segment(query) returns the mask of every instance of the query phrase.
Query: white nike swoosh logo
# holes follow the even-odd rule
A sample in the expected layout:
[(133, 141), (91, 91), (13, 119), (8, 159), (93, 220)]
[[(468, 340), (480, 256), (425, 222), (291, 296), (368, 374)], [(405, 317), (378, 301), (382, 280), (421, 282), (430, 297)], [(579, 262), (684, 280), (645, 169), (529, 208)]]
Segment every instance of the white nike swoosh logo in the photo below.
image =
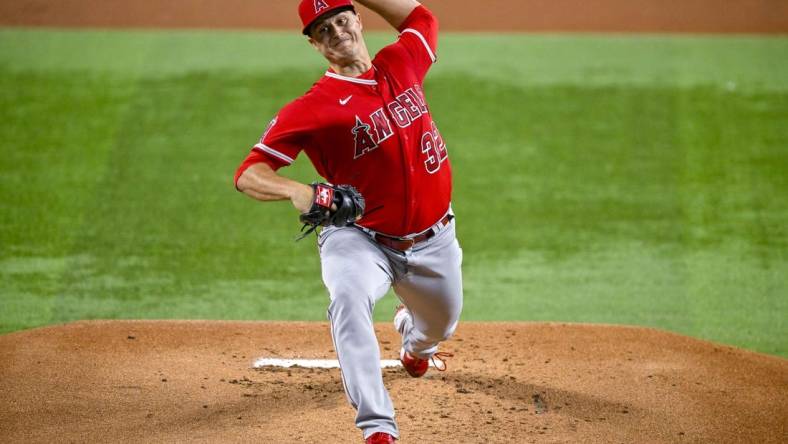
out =
[(354, 95), (351, 95), (344, 99), (339, 99), (339, 103), (344, 106), (345, 105), (348, 103), (353, 96)]

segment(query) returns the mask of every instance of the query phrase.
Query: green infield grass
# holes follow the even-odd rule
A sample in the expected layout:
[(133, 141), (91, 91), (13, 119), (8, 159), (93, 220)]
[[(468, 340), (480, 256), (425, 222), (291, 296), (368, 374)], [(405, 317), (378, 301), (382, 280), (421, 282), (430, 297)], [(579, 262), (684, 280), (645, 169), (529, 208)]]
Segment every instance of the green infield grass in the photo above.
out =
[[(426, 83), (427, 98), (447, 144), (455, 173), (454, 207), (464, 254), (465, 320), (571, 321), (651, 326), (782, 356), (788, 353), (788, 38), (762, 37), (448, 34), (443, 37), (437, 63)], [(289, 202), (260, 204), (234, 191), (231, 176), (278, 108), (308, 89), (326, 68), (320, 57), (296, 33), (3, 30), (0, 40), (0, 333), (80, 319), (116, 318), (325, 320), (327, 297), (321, 281), (315, 239), (293, 242), (300, 227)], [(285, 174), (306, 182), (318, 179), (304, 155)], [(396, 300), (388, 295), (377, 307), (376, 320), (390, 320)], [(394, 38), (392, 34), (372, 34), (370, 47), (377, 48)]]

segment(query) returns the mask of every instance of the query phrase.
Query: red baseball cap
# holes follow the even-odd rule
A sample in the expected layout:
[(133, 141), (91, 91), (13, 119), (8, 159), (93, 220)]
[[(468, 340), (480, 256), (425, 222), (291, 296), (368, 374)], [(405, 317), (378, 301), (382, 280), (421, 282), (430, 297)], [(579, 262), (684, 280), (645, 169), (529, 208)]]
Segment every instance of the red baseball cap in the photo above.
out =
[(341, 8), (345, 8), (355, 10), (351, 0), (301, 0), (299, 7), (299, 13), (303, 26), (303, 35), (309, 35), (308, 29), (316, 19), (328, 12)]

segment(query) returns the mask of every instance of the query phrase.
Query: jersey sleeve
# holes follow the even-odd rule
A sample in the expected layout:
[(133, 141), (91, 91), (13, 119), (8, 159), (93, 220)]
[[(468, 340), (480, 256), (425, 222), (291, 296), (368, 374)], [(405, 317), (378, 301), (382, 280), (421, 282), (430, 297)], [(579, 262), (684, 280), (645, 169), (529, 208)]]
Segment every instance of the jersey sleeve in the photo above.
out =
[(398, 29), (400, 33), (398, 41), (384, 49), (381, 53), (386, 53), (390, 56), (404, 58), (403, 62), (413, 70), (419, 80), (422, 81), (430, 68), (437, 60), (438, 20), (426, 6), (420, 5), (414, 9)]
[(237, 181), (246, 169), (257, 163), (266, 163), (275, 171), (294, 162), (298, 155), (309, 142), (310, 134), (314, 128), (315, 120), (311, 118), (311, 114), (306, 110), (298, 99), (284, 107), (270, 122), (260, 139), (252, 148), (251, 152), (236, 171), (234, 180), (237, 187)]

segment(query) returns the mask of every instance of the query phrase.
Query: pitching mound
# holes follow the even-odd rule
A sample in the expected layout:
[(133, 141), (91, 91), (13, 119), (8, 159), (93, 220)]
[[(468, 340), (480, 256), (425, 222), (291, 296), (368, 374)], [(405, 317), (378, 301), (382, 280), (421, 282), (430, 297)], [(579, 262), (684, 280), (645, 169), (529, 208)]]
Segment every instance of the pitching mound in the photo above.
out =
[[(445, 373), (432, 370), (422, 379), (410, 379), (402, 369), (384, 369), (384, 378), (394, 400), (404, 442), (716, 442), (787, 442), (788, 361), (650, 329), (608, 326), (507, 323), (464, 323), (444, 349), (456, 353)], [(94, 442), (99, 441), (150, 442), (362, 442), (341, 385), (339, 369), (252, 369), (252, 363), (259, 357), (335, 359), (327, 323), (97, 321), (37, 329), (0, 336), (0, 442)], [(384, 359), (396, 358), (399, 337), (388, 324), (377, 326)]]

